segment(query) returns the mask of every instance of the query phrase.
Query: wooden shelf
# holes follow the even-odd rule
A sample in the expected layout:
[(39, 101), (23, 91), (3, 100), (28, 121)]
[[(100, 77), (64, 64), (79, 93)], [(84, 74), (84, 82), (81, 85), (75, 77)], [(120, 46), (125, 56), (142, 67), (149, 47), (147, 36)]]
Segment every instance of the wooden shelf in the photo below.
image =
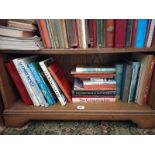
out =
[[(134, 122), (138, 121), (139, 123), (139, 119), (147, 118), (148, 116), (148, 119), (155, 117), (155, 110), (153, 110), (148, 106), (142, 106), (132, 103), (128, 104), (128, 103), (119, 102), (111, 103), (69, 103), (65, 106), (61, 106), (60, 104), (56, 104), (47, 108), (41, 107), (37, 107), (26, 105), (25, 105), (20, 101), (16, 103), (10, 108), (9, 109), (5, 109), (3, 114), (4, 114), (5, 121), (7, 124), (7, 126), (15, 127), (20, 126), (22, 126), (24, 122), (26, 122), (30, 120), (131, 120)], [(85, 109), (81, 110), (77, 109), (77, 105), (78, 107), (79, 105), (85, 107)], [(144, 123), (140, 124), (138, 125), (144, 125)]]
[(18, 53), (22, 54), (20, 53), (27, 54), (93, 54), (97, 53), (95, 54), (108, 53), (128, 53), (145, 52), (155, 52), (155, 48), (90, 48), (84, 49), (74, 48), (72, 49), (44, 49), (35, 51), (33, 50), (14, 50), (8, 49), (4, 50), (0, 50), (0, 53)]

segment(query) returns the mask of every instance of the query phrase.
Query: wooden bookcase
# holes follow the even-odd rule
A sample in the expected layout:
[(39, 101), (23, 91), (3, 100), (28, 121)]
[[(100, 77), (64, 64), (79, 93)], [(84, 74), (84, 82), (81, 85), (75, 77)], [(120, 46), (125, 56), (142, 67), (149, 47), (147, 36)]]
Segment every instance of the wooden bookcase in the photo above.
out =
[[(0, 51), (0, 84), (2, 92), (2, 96), (4, 104), (3, 118), (6, 126), (9, 127), (19, 127), (23, 125), (30, 120), (129, 120), (138, 125), (138, 127), (145, 128), (151, 128), (155, 127), (155, 110), (151, 109), (149, 103), (145, 106), (140, 106), (136, 104), (132, 103), (124, 103), (120, 101), (113, 103), (87, 103), (83, 104), (81, 103), (77, 104), (73, 103), (69, 103), (64, 107), (59, 104), (56, 104), (47, 108), (40, 107), (28, 106), (24, 105), (19, 97), (14, 85), (7, 72), (4, 63), (6, 59), (11, 58), (22, 56), (38, 54), (42, 57), (48, 57), (53, 56), (61, 64), (65, 71), (68, 78), (72, 81), (73, 79), (71, 75), (70, 76), (70, 71), (76, 67), (76, 65), (83, 64), (87, 65), (92, 64), (101, 64), (108, 63), (119, 62), (126, 57), (130, 57), (132, 54), (140, 52), (146, 53), (150, 54), (155, 52), (155, 48), (128, 48), (130, 49), (122, 48), (104, 48), (100, 49), (43, 49), (39, 51), (26, 51), (10, 50), (6, 50)], [(78, 109), (77, 106), (84, 106), (84, 109)], [(154, 93), (149, 93), (153, 96), (155, 95)], [(154, 90), (151, 91), (155, 92)]]

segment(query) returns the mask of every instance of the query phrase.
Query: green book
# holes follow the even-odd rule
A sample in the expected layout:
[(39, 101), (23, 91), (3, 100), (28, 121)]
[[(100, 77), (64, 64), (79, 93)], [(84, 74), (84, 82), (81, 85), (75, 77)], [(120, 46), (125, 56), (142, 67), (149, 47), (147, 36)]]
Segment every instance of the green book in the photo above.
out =
[(99, 19), (97, 19), (97, 46), (98, 48), (102, 48), (102, 44), (103, 34), (103, 20)]

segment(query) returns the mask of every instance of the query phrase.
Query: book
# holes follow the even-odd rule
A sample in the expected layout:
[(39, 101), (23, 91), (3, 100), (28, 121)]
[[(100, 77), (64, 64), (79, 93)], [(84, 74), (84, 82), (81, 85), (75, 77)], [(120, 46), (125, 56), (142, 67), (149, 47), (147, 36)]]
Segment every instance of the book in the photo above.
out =
[(81, 23), (80, 19), (76, 19), (75, 21), (76, 33), (78, 45), (79, 48), (82, 48), (82, 34), (81, 27)]
[(134, 48), (135, 47), (136, 35), (138, 22), (138, 19), (136, 19), (133, 21), (132, 32), (131, 45), (130, 47)]
[(97, 46), (97, 26), (96, 19), (93, 19), (93, 39), (94, 43), (93, 44), (94, 46), (92, 47), (96, 48)]
[(117, 48), (125, 48), (126, 35), (126, 31), (127, 21), (126, 19), (116, 19), (115, 22), (115, 32), (114, 47)]
[(7, 67), (8, 72), (12, 79), (22, 99), (24, 103), (28, 105), (32, 105), (33, 104), (31, 99), (24, 85), (20, 76), (19, 75), (18, 70), (17, 72), (16, 68), (13, 63), (12, 60), (7, 60), (6, 65), (6, 69)]
[(124, 74), (123, 77), (122, 82), (123, 88), (122, 86), (121, 100), (124, 102), (128, 102), (129, 92), (131, 80), (132, 74), (132, 66), (129, 64), (124, 64), (123, 69), (124, 70), (123, 73)]
[(53, 58), (49, 58), (45, 60), (39, 62), (39, 64), (43, 71), (47, 79), (50, 84), (50, 85), (52, 88), (59, 101), (62, 106), (66, 105), (67, 101), (67, 99), (64, 95), (62, 91), (59, 87), (50, 73), (48, 69), (48, 67), (49, 67), (52, 62), (53, 64)]
[(116, 85), (116, 81), (112, 79), (99, 79), (95, 78), (97, 79), (83, 80), (82, 81), (84, 86), (87, 85)]
[(20, 38), (24, 38), (33, 37), (35, 35), (33, 31), (29, 30), (16, 28), (5, 26), (0, 25), (0, 35), (2, 36), (13, 37)]
[(59, 64), (53, 59), (53, 63), (51, 60), (51, 63), (48, 67), (48, 69), (51, 74), (56, 82), (59, 86), (60, 88), (63, 92), (63, 93), (67, 98), (69, 102), (73, 101), (71, 99), (72, 94), (71, 96), (71, 85), (69, 81), (65, 76), (65, 74), (63, 70)]
[(24, 72), (24, 74), (30, 83), (33, 83), (30, 85), (33, 91), (33, 92), (37, 98), (41, 106), (43, 106), (47, 107), (48, 104), (45, 99), (42, 92), (41, 91), (31, 71), (28, 66), (28, 64), (33, 62), (36, 61), (37, 57), (38, 56), (33, 56), (29, 57), (19, 58), (18, 61), (19, 64), (18, 65), (22, 67)]
[(148, 36), (147, 45), (145, 46), (150, 47), (151, 47), (152, 42), (153, 38), (154, 31), (155, 27), (155, 19), (152, 19), (151, 22), (150, 28)]
[(134, 102), (135, 100), (135, 94), (137, 86), (139, 72), (140, 64), (140, 62), (137, 62), (133, 61), (135, 62), (130, 62), (130, 63), (132, 66), (133, 71), (132, 72), (131, 82), (129, 92), (128, 104), (130, 102)]
[(40, 29), (42, 36), (43, 34), (44, 39), (43, 39), (45, 42), (46, 47), (44, 48), (51, 48), (52, 47), (51, 44), (50, 39), (46, 25), (46, 20), (45, 19), (41, 19), (37, 22), (39, 22)]
[(89, 19), (87, 20), (88, 26), (88, 30), (90, 43), (90, 47), (93, 48), (94, 47), (94, 43), (93, 30), (93, 19)]
[(106, 96), (112, 96), (116, 95), (116, 91), (114, 90), (86, 90), (88, 91), (82, 90), (72, 90), (72, 96), (78, 97), (85, 96), (91, 96), (95, 97), (93, 96), (97, 97), (101, 96), (100, 97), (105, 95)]
[(116, 69), (116, 77), (115, 75), (116, 85), (117, 85), (116, 88), (116, 95), (118, 99), (120, 99), (121, 91), (122, 80), (123, 70), (123, 64), (117, 64), (115, 65)]
[(75, 20), (71, 19), (67, 19), (65, 20), (66, 24), (67, 36), (70, 49), (72, 47), (77, 47), (78, 45), (78, 43), (76, 33)]
[(109, 98), (110, 97), (104, 98), (105, 97), (101, 98), (90, 98), (86, 97), (88, 98), (82, 97), (73, 97), (72, 100), (73, 103), (81, 103), (94, 102), (115, 102), (116, 100), (117, 99), (113, 97)]
[(149, 19), (148, 21), (146, 34), (145, 41), (145, 47), (147, 47), (148, 38), (151, 24), (151, 21), (153, 20)]
[(135, 47), (138, 48), (143, 48), (144, 46), (146, 34), (148, 21), (147, 19), (138, 19), (138, 23), (137, 27), (136, 38)]
[(26, 71), (25, 70), (25, 69), (22, 64), (19, 63), (19, 59), (17, 58), (12, 60), (14, 61), (13, 62), (19, 74), (19, 76), (20, 76), (25, 87), (35, 107), (36, 106), (40, 106), (40, 104), (38, 100), (36, 95), (34, 93), (32, 87), (34, 87), (34, 83), (29, 80), (29, 77)]
[(49, 22), (47, 18), (46, 20), (46, 25), (48, 32), (49, 37), (51, 46), (52, 48), (56, 47), (54, 45), (54, 43), (50, 29)]
[(107, 39), (106, 43), (106, 47), (109, 48), (113, 48), (114, 46), (114, 20), (112, 19), (107, 19), (106, 24), (106, 41)]
[(34, 77), (38, 84), (38, 85), (40, 88), (48, 104), (45, 106), (52, 105), (56, 102), (54, 97), (51, 91), (50, 90), (50, 89), (46, 83), (41, 73), (42, 70), (41, 69), (38, 63), (37, 62), (33, 62), (29, 64), (28, 65)]
[(126, 37), (126, 46), (128, 49), (131, 45), (132, 32), (133, 20), (134, 19), (128, 19), (127, 22)]
[(106, 72), (107, 73), (112, 72), (116, 72), (116, 71), (115, 67), (112, 68), (108, 67), (110, 68), (106, 67), (108, 68), (100, 67), (83, 67), (77, 66), (76, 68), (76, 72), (80, 72), (78, 73), (85, 72), (91, 72), (89, 73), (94, 72)]
[(103, 27), (103, 21), (101, 19), (97, 19), (97, 46), (98, 48), (102, 48), (103, 32), (103, 29), (102, 31)]
[(106, 22), (108, 21), (104, 19), (103, 21), (102, 19), (102, 48), (105, 48), (107, 43), (107, 36), (106, 38), (107, 34), (106, 27), (107, 29), (106, 25), (107, 27)]
[(88, 47), (87, 46), (86, 39), (87, 41), (86, 36), (86, 24), (84, 19), (81, 19), (81, 28), (82, 42), (82, 47), (84, 48)]

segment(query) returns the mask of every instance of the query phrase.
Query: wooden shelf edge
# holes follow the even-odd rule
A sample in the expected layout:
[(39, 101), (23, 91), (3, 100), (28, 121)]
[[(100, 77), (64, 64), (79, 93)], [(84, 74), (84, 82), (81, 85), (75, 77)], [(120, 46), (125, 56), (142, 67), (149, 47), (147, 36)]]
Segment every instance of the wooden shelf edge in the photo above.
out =
[(22, 54), (20, 53), (27, 54), (93, 54), (97, 53), (95, 54), (110, 53), (127, 53), (144, 52), (155, 52), (155, 48), (154, 47), (152, 48), (92, 48), (82, 49), (78, 48), (62, 49), (47, 49), (35, 50), (37, 51), (33, 50), (14, 50), (10, 49), (0, 50), (0, 53), (18, 53)]

